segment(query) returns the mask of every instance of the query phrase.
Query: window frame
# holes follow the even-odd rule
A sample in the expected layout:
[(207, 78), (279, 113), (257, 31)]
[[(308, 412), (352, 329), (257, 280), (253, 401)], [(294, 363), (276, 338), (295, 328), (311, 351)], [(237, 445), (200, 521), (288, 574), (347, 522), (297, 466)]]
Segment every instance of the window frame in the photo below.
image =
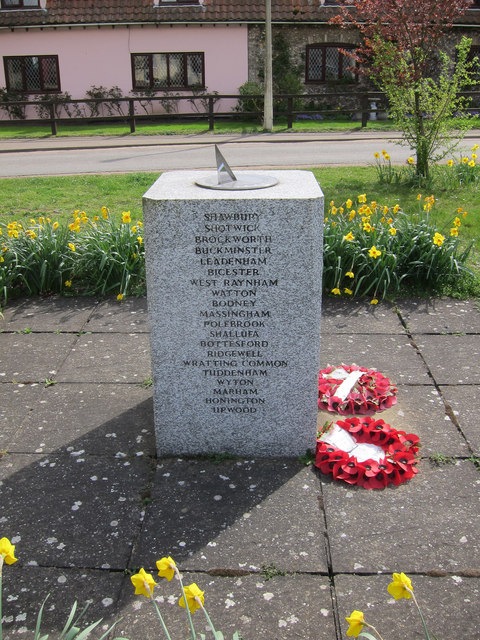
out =
[[(151, 90), (157, 91), (182, 90), (205, 89), (205, 56), (204, 52), (198, 51), (181, 52), (173, 51), (168, 52), (139, 52), (131, 53), (132, 88), (134, 91)], [(182, 85), (170, 84), (170, 74), (169, 55), (183, 55), (182, 63), (184, 72), (183, 75), (188, 84), (188, 68), (187, 66), (188, 56), (193, 55), (200, 56), (202, 65), (201, 84)], [(159, 87), (155, 86), (153, 72), (153, 55), (167, 55), (167, 86)], [(139, 86), (136, 84), (135, 71), (135, 58), (138, 56), (148, 56), (149, 70), (149, 86)]]
[[(323, 84), (331, 82), (342, 82), (347, 81), (358, 82), (358, 78), (355, 74), (352, 79), (345, 77), (345, 71), (347, 56), (339, 52), (338, 67), (338, 77), (330, 79), (326, 77), (326, 49), (335, 49), (354, 50), (358, 47), (352, 44), (338, 43), (315, 43), (306, 45), (306, 54), (305, 58), (306, 62), (305, 69), (305, 84), (308, 85)], [(312, 50), (317, 50), (320, 49), (324, 50), (322, 68), (322, 75), (321, 79), (317, 78), (311, 79), (309, 76), (309, 65), (310, 59), (309, 52)]]
[[(39, 94), (60, 93), (61, 89), (59, 63), (58, 55), (54, 54), (50, 54), (48, 55), (33, 55), (11, 56), (4, 56), (3, 58), (5, 78), (6, 87), (7, 91), (29, 94)], [(27, 87), (25, 66), (25, 61), (30, 58), (38, 58), (39, 64), (39, 73), (40, 89), (30, 89)], [(56, 67), (57, 85), (56, 89), (46, 89), (42, 71), (41, 59), (53, 59)], [(8, 60), (20, 60), (22, 64), (22, 81), (23, 87), (20, 89), (12, 87), (10, 81), (8, 65)]]
[(14, 6), (10, 5), (5, 5), (5, 0), (0, 0), (0, 9), (3, 10), (15, 10), (30, 9), (34, 9), (41, 8), (40, 5), (40, 0), (36, 0), (37, 4), (35, 5), (24, 5), (24, 0), (18, 0), (19, 4)]

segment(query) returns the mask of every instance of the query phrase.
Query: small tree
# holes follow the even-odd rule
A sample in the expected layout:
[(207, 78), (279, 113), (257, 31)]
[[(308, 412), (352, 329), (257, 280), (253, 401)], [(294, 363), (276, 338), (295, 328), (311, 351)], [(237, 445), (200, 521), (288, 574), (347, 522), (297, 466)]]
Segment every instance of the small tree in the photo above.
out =
[(466, 119), (453, 121), (451, 117), (465, 112), (466, 100), (457, 94), (474, 81), (470, 78), (471, 63), (467, 60), (471, 42), (465, 37), (457, 48), (457, 56), (455, 61), (441, 50), (442, 40), (455, 19), (461, 16), (471, 4), (472, 0), (349, 0), (348, 5), (331, 22), (345, 26), (355, 26), (364, 38), (362, 44), (354, 55), (362, 70), (386, 93), (392, 114), (403, 132), (403, 142), (416, 150), (416, 170), (419, 178), (428, 179), (430, 164), (438, 160), (457, 145), (468, 125)]

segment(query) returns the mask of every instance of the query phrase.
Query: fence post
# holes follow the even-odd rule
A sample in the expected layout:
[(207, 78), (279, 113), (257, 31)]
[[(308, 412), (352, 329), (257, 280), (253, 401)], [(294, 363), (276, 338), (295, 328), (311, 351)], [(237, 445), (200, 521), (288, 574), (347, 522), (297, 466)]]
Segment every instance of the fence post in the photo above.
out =
[(135, 117), (134, 101), (133, 97), (128, 99), (129, 109), (129, 115), (130, 133), (135, 133), (136, 128)]
[(366, 128), (369, 115), (369, 103), (367, 94), (362, 94), (360, 99), (361, 107), (361, 124), (362, 128)]
[(287, 128), (290, 129), (293, 127), (293, 97), (288, 95), (287, 100)]
[(213, 131), (214, 129), (214, 101), (213, 96), (210, 95), (208, 98), (208, 117), (209, 131)]
[(54, 103), (50, 101), (49, 106), (50, 121), (51, 127), (51, 131), (52, 135), (57, 135), (57, 129), (55, 112)]

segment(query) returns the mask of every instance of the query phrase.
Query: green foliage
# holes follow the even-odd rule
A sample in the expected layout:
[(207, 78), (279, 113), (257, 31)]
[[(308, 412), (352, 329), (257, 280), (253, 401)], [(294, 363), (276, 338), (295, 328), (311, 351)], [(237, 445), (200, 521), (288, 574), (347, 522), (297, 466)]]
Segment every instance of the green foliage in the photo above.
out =
[(271, 563), (268, 565), (263, 564), (261, 567), (261, 572), (263, 575), (266, 582), (276, 576), (285, 576), (287, 572), (285, 570), (281, 570), (276, 567), (274, 563)]
[(29, 96), (17, 91), (9, 91), (5, 88), (0, 87), (0, 109), (6, 112), (10, 119), (25, 119), (25, 105), (14, 104), (19, 101), (27, 100)]
[(372, 296), (374, 305), (381, 298), (398, 294), (402, 287), (409, 286), (421, 287), (423, 292), (435, 292), (438, 288), (467, 272), (466, 262), (472, 246), (461, 249), (457, 228), (462, 224), (457, 216), (452, 222), (448, 237), (441, 234), (431, 222), (429, 213), (434, 201), (433, 196), (425, 197), (423, 208), (419, 199), (419, 212), (414, 215), (406, 215), (398, 205), (390, 207), (373, 202), (367, 204), (365, 193), (357, 197), (357, 210), (352, 200), (347, 200), (340, 208), (331, 202), (324, 229), (324, 287), (326, 291), (339, 296)]
[(116, 293), (119, 300), (128, 294), (143, 290), (145, 277), (144, 249), (140, 223), (130, 224), (130, 212), (124, 212), (122, 223), (108, 216), (108, 212), (104, 207), (104, 214), (90, 220), (84, 212), (76, 212), (75, 221), (68, 225), (41, 218), (37, 220), (32, 219), (28, 225), (16, 222), (0, 225), (2, 240), (0, 247), (0, 301), (18, 294), (61, 293), (65, 294), (70, 292), (96, 294)]
[[(440, 161), (456, 147), (466, 131), (471, 125), (467, 116), (468, 99), (458, 94), (475, 83), (472, 75), (473, 63), (467, 60), (472, 40), (463, 37), (461, 43), (456, 47), (457, 53), (455, 61), (451, 60), (446, 53), (440, 52), (440, 71), (436, 79), (419, 75), (415, 67), (415, 60), (410, 51), (399, 49), (393, 42), (383, 40), (377, 36), (373, 41), (373, 54), (374, 64), (372, 77), (386, 94), (389, 104), (390, 114), (402, 132), (404, 144), (416, 150), (416, 173), (424, 179), (428, 179), (431, 164)], [(455, 128), (451, 125), (455, 115)]]
[(247, 81), (239, 87), (238, 91), (240, 96), (235, 107), (235, 111), (243, 113), (253, 113), (258, 118), (262, 117), (264, 105), (264, 86), (256, 82)]
[[(109, 115), (124, 115), (123, 108), (124, 101), (122, 101), (123, 93), (119, 86), (115, 86), (108, 88), (101, 85), (97, 86), (92, 85), (89, 90), (86, 91), (86, 96), (93, 101), (87, 104), (89, 111), (89, 116), (92, 117), (100, 116), (105, 114), (105, 112)], [(104, 102), (103, 100), (109, 100)]]

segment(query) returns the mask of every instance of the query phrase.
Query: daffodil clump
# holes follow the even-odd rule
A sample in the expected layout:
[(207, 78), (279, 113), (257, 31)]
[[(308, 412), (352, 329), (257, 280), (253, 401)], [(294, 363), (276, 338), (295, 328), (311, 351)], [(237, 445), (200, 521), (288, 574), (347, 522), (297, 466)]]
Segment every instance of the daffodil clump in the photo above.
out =
[[(411, 580), (405, 573), (393, 573), (392, 581), (387, 587), (388, 593), (396, 600), (403, 599), (412, 599), (416, 607), (421, 619), (425, 640), (433, 640), (435, 637), (430, 635), (426, 625), (425, 620), (414, 593)], [(352, 637), (363, 637), (369, 640), (384, 640), (377, 629), (371, 624), (365, 620), (363, 611), (355, 610), (345, 619), (349, 625), (347, 632), (347, 636)], [(365, 628), (371, 630), (375, 636), (368, 631), (364, 630)]]
[(71, 223), (67, 225), (42, 217), (24, 222), (12, 222), (0, 225), (0, 303), (15, 294), (65, 293), (74, 292), (78, 293), (99, 294), (116, 293), (119, 300), (132, 291), (143, 286), (145, 278), (145, 268), (142, 223), (133, 221), (129, 212), (123, 212), (120, 221), (114, 218), (106, 207), (102, 207), (98, 215), (89, 218), (84, 211), (75, 210)]
[[(187, 615), (190, 632), (190, 640), (194, 640), (198, 637), (194, 629), (192, 614), (199, 609), (204, 613), (206, 620), (215, 640), (223, 640), (224, 637), (221, 631), (216, 630), (204, 606), (204, 592), (194, 583), (184, 587), (182, 577), (173, 559), (169, 556), (162, 558), (156, 562), (159, 577), (165, 578), (170, 582), (174, 577), (178, 580), (181, 593), (181, 597), (178, 603), (180, 607), (184, 608)], [(154, 588), (157, 584), (152, 575), (141, 568), (137, 574), (131, 576), (131, 581), (135, 589), (135, 595), (142, 595), (150, 599), (153, 605), (165, 636), (168, 640), (172, 640), (170, 633), (167, 627), (154, 597)], [(241, 640), (237, 631), (233, 635), (233, 640)], [(200, 634), (201, 639), (206, 637), (202, 634)]]
[(402, 286), (420, 286), (425, 290), (432, 290), (467, 271), (465, 265), (471, 246), (460, 251), (459, 242), (460, 216), (468, 215), (459, 209), (449, 228), (441, 233), (430, 222), (430, 211), (436, 201), (433, 195), (424, 196), (418, 195), (418, 212), (414, 216), (405, 214), (398, 205), (390, 206), (368, 200), (366, 194), (359, 194), (355, 200), (349, 199), (337, 206), (334, 201), (330, 202), (324, 228), (324, 287), (328, 293), (342, 297), (371, 296), (371, 303), (376, 304), (380, 298), (398, 293)]
[(444, 183), (447, 188), (453, 188), (464, 185), (477, 185), (480, 180), (480, 164), (477, 152), (480, 146), (476, 143), (471, 149), (471, 154), (462, 154), (457, 159), (448, 159), (444, 179)]

